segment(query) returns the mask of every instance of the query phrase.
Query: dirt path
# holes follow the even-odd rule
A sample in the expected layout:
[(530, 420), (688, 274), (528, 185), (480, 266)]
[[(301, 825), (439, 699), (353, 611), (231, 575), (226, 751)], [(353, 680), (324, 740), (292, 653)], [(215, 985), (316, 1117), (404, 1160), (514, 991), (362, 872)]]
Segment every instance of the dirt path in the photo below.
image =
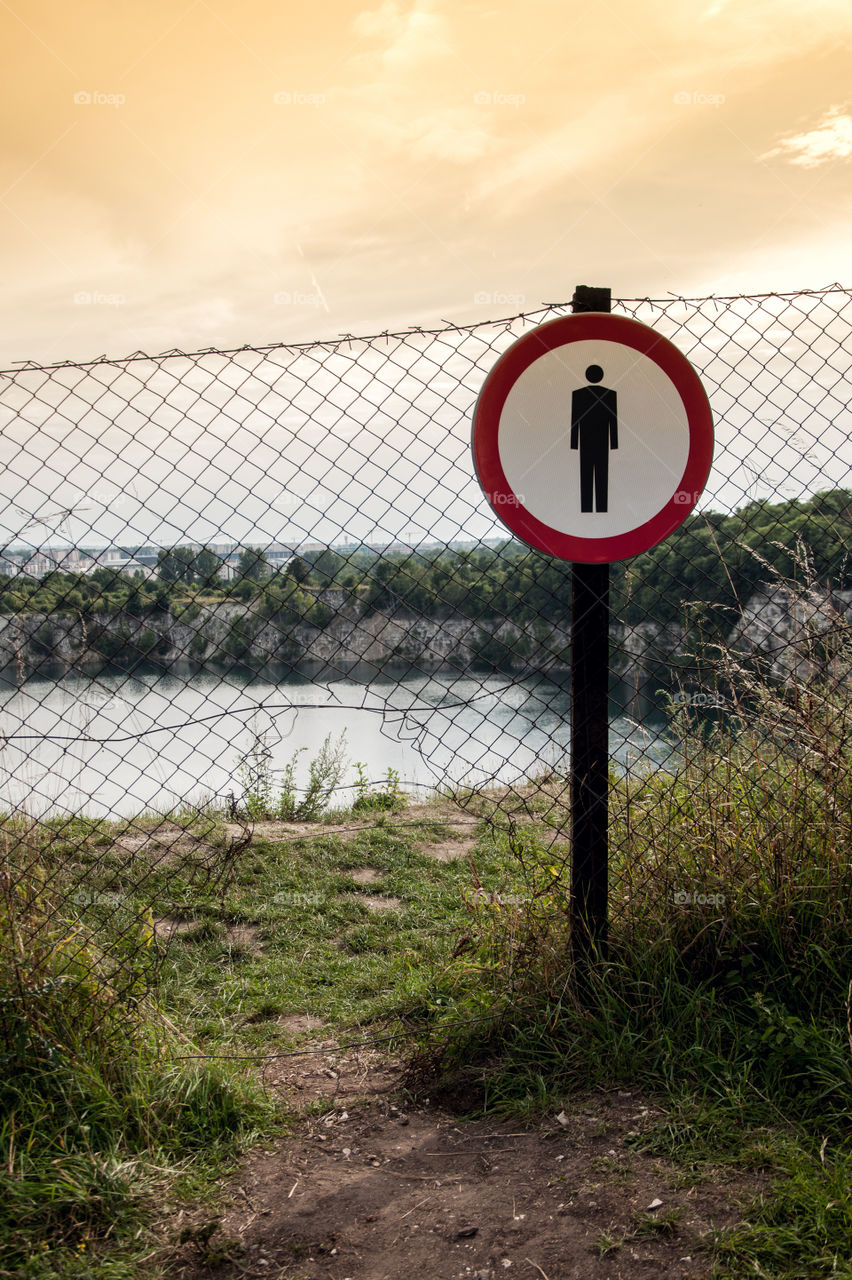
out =
[(662, 1111), (630, 1091), (572, 1097), (562, 1113), (530, 1123), (489, 1119), (466, 1122), (425, 1101), (409, 1109), (404, 1106), (398, 1066), (373, 1050), (273, 1060), (265, 1072), (268, 1085), (283, 1092), (303, 1113), (291, 1135), (248, 1157), (227, 1187), (219, 1219), (185, 1218), (176, 1272), (188, 1280), (224, 1280), (231, 1277), (275, 1277), (279, 1280), (476, 1280), (625, 1280), (707, 1276), (710, 1267), (706, 1247), (714, 1228), (735, 1222), (738, 1205), (755, 1193), (755, 1177), (737, 1174), (697, 1177), (665, 1161), (630, 1149), (629, 1136), (659, 1121)]

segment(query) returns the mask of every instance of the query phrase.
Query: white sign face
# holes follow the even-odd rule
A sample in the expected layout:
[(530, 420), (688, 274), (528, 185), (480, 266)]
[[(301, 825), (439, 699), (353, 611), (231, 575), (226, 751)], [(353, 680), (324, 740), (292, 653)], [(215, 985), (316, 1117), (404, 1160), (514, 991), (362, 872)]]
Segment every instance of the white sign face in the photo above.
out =
[[(671, 501), (680, 485), (689, 452), (690, 432), (686, 410), (673, 384), (657, 363), (635, 350), (614, 342), (580, 341), (545, 353), (521, 374), (506, 398), (498, 433), (499, 456), (509, 486), (529, 513), (556, 531), (578, 537), (617, 536), (641, 526)], [(577, 431), (572, 426), (573, 391), (589, 386), (614, 392), (615, 431), (609, 425), (581, 422)], [(602, 379), (590, 384), (586, 370), (602, 370)], [(584, 490), (590, 510), (582, 510)]]
[(507, 527), (533, 547), (560, 558), (599, 564), (642, 553), (674, 532), (694, 507), (709, 475), (713, 450), (712, 414), (699, 377), (682, 353), (663, 335), (631, 319), (606, 313), (586, 313), (563, 317), (529, 331), (503, 353), (485, 380), (474, 411), (472, 441), (475, 470), (488, 503)]

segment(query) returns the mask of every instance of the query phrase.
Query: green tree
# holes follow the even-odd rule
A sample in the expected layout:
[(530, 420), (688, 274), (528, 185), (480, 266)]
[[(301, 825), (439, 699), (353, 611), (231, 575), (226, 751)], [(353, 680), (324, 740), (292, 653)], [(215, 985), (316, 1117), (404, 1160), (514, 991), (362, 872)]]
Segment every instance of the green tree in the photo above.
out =
[(219, 576), (222, 566), (222, 559), (215, 553), (208, 548), (204, 548), (195, 555), (193, 567), (195, 577), (199, 584), (206, 587), (213, 587), (219, 583)]
[(255, 548), (246, 548), (241, 551), (238, 562), (238, 578), (243, 581), (264, 582), (270, 575), (270, 567), (262, 550)]
[(157, 575), (163, 582), (176, 582), (180, 581), (189, 583), (193, 580), (196, 555), (191, 548), (185, 546), (169, 549), (162, 549), (158, 551), (157, 560)]
[(286, 567), (286, 576), (290, 577), (297, 583), (301, 584), (307, 581), (311, 575), (311, 569), (307, 562), (300, 555), (295, 555), (288, 563)]

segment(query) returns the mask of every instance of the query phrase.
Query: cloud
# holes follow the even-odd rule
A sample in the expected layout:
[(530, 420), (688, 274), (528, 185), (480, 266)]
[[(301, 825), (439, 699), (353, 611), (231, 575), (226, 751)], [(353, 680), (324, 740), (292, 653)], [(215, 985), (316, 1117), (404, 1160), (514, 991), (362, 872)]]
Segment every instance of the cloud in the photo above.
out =
[(812, 130), (782, 138), (776, 146), (761, 156), (761, 160), (783, 158), (792, 164), (804, 167), (814, 167), (836, 160), (848, 159), (852, 154), (852, 116), (836, 106), (829, 109), (818, 125)]
[(728, 6), (730, 0), (715, 0), (701, 13), (700, 17), (702, 21), (707, 21), (720, 16)]
[(496, 144), (490, 128), (475, 111), (461, 108), (440, 108), (422, 114), (413, 120), (406, 131), (410, 155), (417, 160), (442, 160), (464, 165), (482, 159), (492, 151)]
[[(417, 0), (405, 7), (393, 0), (387, 0), (380, 8), (361, 12), (353, 23), (354, 34), (367, 42), (368, 48), (347, 60), (348, 84), (332, 91), (329, 99), (344, 110), (349, 125), (356, 121), (361, 139), (368, 139), (415, 163), (442, 162), (462, 166), (477, 162), (490, 154), (495, 146), (493, 118), (474, 105), (472, 92), (460, 93), (455, 83), (459, 70), (449, 21), (433, 0)], [(452, 103), (452, 96), (461, 97), (462, 102)]]
[(430, 0), (417, 0), (408, 11), (403, 11), (394, 0), (387, 0), (379, 9), (364, 11), (356, 17), (352, 27), (355, 34), (368, 40), (375, 40), (385, 47), (369, 56), (379, 60), (384, 70), (389, 73), (404, 73), (432, 59), (444, 57), (452, 52), (448, 22)]

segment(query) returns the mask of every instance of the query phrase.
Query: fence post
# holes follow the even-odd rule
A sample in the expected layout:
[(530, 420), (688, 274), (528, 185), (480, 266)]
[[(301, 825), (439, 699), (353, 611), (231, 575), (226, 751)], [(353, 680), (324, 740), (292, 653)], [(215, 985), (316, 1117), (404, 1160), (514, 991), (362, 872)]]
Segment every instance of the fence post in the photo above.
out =
[[(571, 645), (571, 881), (570, 914), (572, 952), (578, 980), (582, 987), (590, 961), (606, 952), (608, 888), (608, 760), (609, 612), (609, 564), (573, 564), (572, 563), (570, 635)], [(572, 301), (572, 312), (611, 312), (611, 290), (577, 285)]]

